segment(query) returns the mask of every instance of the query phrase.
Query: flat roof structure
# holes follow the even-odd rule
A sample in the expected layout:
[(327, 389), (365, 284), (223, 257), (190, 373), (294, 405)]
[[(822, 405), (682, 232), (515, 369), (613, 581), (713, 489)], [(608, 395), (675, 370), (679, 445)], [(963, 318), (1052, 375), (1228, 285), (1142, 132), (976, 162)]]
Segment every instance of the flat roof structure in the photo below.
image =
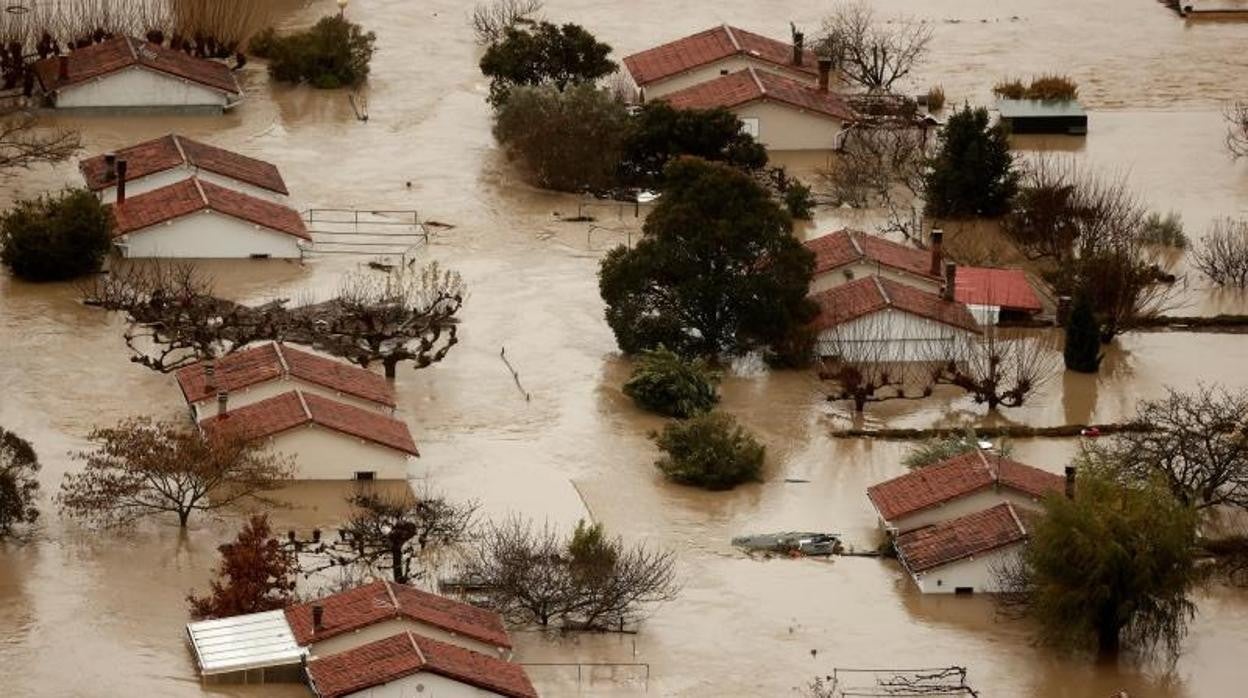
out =
[(301, 663), (308, 651), (298, 645), (282, 610), (271, 611), (189, 623), (186, 630), (201, 674), (207, 676), (258, 669), (295, 665)]

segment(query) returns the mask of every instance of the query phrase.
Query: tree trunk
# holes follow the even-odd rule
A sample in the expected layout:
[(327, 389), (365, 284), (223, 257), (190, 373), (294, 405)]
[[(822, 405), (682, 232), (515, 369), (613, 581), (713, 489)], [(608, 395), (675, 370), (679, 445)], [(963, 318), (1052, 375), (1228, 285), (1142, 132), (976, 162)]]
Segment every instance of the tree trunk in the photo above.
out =
[(392, 568), (393, 578), (396, 583), (403, 584), (408, 584), (408, 579), (403, 564), (403, 553), (401, 544), (393, 544), (391, 547)]
[(185, 529), (187, 526), (190, 513), (191, 513), (189, 509), (184, 510), (178, 510), (179, 524), (180, 528)]
[(397, 367), (398, 360), (396, 359), (387, 357), (383, 362), (385, 376), (388, 380), (393, 381), (396, 379)]
[(1117, 622), (1111, 619), (1104, 619), (1097, 625), (1098, 658), (1103, 659), (1115, 659), (1119, 654), (1121, 645), (1120, 638), (1121, 627)]

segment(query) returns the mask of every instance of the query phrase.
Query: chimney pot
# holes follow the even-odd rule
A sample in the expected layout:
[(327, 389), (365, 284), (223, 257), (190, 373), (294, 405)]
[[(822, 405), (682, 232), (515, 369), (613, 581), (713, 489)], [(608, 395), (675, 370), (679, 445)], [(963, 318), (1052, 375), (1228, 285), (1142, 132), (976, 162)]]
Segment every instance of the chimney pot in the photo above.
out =
[(225, 416), (228, 412), (228, 391), (221, 391), (217, 392), (218, 411), (218, 415)]
[(58, 81), (63, 82), (68, 81), (70, 76), (69, 67), (69, 56), (63, 54), (58, 57)]
[(945, 279), (944, 283), (943, 296), (946, 301), (953, 301), (955, 298), (956, 282), (956, 264), (951, 261), (944, 263), (944, 273)]
[(793, 31), (793, 54), (792, 61), (794, 66), (802, 66), (804, 59), (804, 33), (797, 31)]
[(1065, 496), (1069, 499), (1073, 500), (1075, 496), (1076, 472), (1076, 466), (1065, 466)]
[(127, 161), (123, 158), (118, 158), (115, 164), (117, 181), (116, 186), (116, 202), (120, 204), (124, 202), (126, 198), (126, 189)]
[(931, 232), (931, 255), (930, 274), (933, 276), (940, 276), (943, 266), (943, 230), (935, 227)]
[(820, 92), (829, 92), (830, 73), (832, 68), (832, 59), (829, 57), (820, 57), (818, 60), (818, 88)]
[(320, 604), (314, 604), (312, 607), (312, 618), (314, 631), (319, 631), (323, 629), (323, 623), (324, 607)]

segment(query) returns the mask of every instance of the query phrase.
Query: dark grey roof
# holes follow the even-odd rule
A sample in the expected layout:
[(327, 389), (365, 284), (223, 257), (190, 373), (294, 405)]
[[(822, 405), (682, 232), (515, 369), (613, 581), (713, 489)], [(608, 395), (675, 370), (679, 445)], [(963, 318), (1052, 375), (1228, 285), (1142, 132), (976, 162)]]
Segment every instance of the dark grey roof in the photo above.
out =
[(1065, 101), (1024, 100), (998, 99), (997, 108), (1002, 118), (1033, 117), (1058, 117), (1085, 116), (1086, 112), (1078, 102), (1073, 100)]

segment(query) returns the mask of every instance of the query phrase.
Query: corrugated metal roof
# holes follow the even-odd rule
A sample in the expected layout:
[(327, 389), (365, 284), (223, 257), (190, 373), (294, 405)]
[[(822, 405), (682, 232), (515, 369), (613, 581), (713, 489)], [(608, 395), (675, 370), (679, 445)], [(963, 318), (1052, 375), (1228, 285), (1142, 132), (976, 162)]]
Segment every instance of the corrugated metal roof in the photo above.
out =
[(1065, 101), (1024, 100), (998, 99), (997, 108), (1002, 118), (1037, 117), (1058, 117), (1085, 116), (1086, 112), (1078, 102), (1073, 100)]
[(186, 628), (202, 675), (211, 675), (253, 669), (299, 664), (308, 651), (297, 644), (283, 612), (278, 610), (189, 623)]

